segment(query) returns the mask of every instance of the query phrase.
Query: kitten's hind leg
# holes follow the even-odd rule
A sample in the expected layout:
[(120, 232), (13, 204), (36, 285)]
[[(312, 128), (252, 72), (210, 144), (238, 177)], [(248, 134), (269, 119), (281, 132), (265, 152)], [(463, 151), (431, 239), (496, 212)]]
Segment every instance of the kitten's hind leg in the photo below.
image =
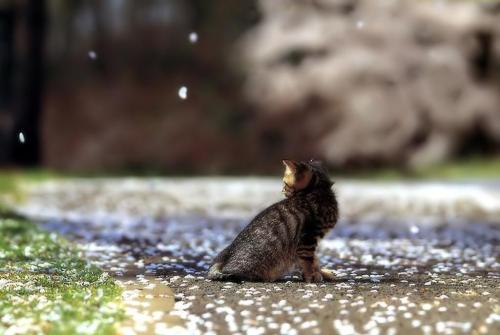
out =
[(215, 264), (211, 266), (208, 272), (207, 278), (211, 280), (222, 281), (240, 282), (244, 279), (234, 274), (222, 272), (222, 263), (215, 263)]
[(210, 267), (207, 275), (208, 279), (215, 280), (222, 277), (223, 273), (222, 275), (221, 269), (222, 265), (221, 263), (215, 263)]
[(210, 267), (207, 275), (208, 279), (215, 280), (225, 280), (228, 276), (228, 274), (223, 273), (222, 270), (222, 263), (215, 263)]

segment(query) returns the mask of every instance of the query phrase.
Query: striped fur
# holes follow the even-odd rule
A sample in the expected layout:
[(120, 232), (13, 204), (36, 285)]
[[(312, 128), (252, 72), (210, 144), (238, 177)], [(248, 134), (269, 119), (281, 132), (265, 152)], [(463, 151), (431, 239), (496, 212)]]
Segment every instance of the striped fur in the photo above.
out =
[(320, 268), (316, 255), (316, 251), (319, 241), (336, 225), (338, 213), (336, 197), (331, 188), (333, 184), (330, 180), (326, 172), (319, 162), (301, 162), (285, 160), (285, 171), (283, 192), (287, 198), (272, 205), (261, 212), (236, 236), (235, 240), (216, 257), (208, 274), (209, 279), (222, 280), (275, 281), (297, 266), (302, 272), (305, 281), (320, 281), (324, 279), (332, 279), (332, 274)]

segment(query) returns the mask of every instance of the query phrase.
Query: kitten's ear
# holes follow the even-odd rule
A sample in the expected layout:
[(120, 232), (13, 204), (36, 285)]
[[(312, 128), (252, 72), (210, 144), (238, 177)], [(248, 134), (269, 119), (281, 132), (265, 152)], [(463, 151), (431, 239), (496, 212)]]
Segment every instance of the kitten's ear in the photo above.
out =
[(308, 186), (312, 178), (313, 172), (310, 166), (304, 163), (291, 160), (283, 160), (283, 164), (286, 166), (284, 181), (288, 186), (292, 186), (297, 191), (304, 189)]
[(287, 169), (291, 172), (293, 173), (297, 172), (298, 167), (298, 163), (292, 160), (286, 160), (286, 159), (282, 161), (286, 168)]
[(301, 190), (309, 186), (313, 176), (313, 171), (309, 165), (304, 165), (304, 168), (296, 174), (294, 185), (295, 190)]

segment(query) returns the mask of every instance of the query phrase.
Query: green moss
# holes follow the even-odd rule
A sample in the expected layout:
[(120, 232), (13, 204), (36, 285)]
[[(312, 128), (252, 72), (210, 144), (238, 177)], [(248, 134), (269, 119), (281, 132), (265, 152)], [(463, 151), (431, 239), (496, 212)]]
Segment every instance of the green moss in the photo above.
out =
[(454, 162), (449, 162), (432, 166), (415, 171), (419, 176), (423, 178), (463, 179), (467, 179), (500, 178), (500, 157), (488, 159), (477, 157), (473, 157), (468, 159)]
[(0, 217), (12, 216), (12, 214), (6, 203), (13, 201), (22, 201), (23, 197), (23, 185), (36, 182), (45, 181), (45, 180), (59, 178), (59, 175), (49, 171), (41, 169), (19, 170), (14, 170), (10, 169), (8, 170), (0, 170)]
[(57, 175), (49, 171), (45, 170), (32, 169), (34, 170), (0, 170), (0, 195), (5, 194), (16, 194), (20, 192), (21, 185), (24, 183), (43, 181), (49, 179), (53, 179), (57, 177)]
[(0, 321), (0, 334), (16, 327), (21, 333), (28, 334), (42, 333), (49, 334), (111, 334), (115, 332), (115, 324), (123, 318), (123, 311), (121, 305), (121, 290), (114, 280), (97, 268), (83, 260), (79, 252), (66, 241), (53, 233), (45, 232), (30, 222), (16, 219), (0, 219), (0, 310), (2, 311)]

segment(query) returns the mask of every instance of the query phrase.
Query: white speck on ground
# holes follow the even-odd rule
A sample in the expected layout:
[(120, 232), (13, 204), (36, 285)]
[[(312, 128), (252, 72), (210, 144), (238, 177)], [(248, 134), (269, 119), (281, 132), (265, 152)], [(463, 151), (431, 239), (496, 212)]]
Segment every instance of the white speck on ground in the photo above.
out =
[(239, 305), (245, 306), (249, 306), (254, 304), (254, 301), (252, 300), (240, 300), (239, 303)]
[(420, 230), (417, 226), (411, 226), (410, 228), (410, 232), (413, 234), (418, 234)]

